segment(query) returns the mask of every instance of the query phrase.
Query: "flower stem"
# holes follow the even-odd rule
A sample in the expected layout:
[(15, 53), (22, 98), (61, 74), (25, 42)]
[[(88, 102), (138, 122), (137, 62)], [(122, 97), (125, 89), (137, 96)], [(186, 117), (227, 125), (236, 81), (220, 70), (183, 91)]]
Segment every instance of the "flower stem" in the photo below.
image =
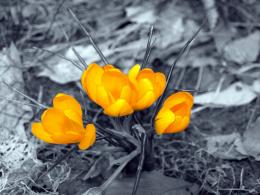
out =
[(115, 171), (102, 185), (98, 187), (94, 187), (87, 190), (83, 195), (102, 195), (103, 193), (109, 186), (114, 180), (121, 172), (128, 163), (135, 157), (139, 154), (139, 150), (134, 150), (134, 151), (130, 153), (130, 154), (123, 158), (125, 158), (124, 164), (123, 162)]
[(137, 191), (140, 180), (141, 173), (143, 166), (145, 155), (145, 150), (147, 137), (145, 133), (144, 133), (142, 137), (141, 150), (141, 152), (138, 165), (137, 171), (136, 178), (133, 189), (132, 194), (133, 195), (135, 195)]

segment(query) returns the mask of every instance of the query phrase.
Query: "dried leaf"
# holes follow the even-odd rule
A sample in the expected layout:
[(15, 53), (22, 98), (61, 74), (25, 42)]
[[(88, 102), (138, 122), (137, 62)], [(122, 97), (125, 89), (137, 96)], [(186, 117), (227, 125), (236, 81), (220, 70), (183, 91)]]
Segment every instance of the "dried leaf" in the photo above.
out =
[(216, 157), (224, 159), (235, 159), (240, 160), (244, 158), (248, 157), (248, 155), (244, 148), (243, 143), (242, 145), (241, 137), (239, 133), (231, 133), (233, 134), (223, 135), (218, 135), (210, 136), (206, 139), (207, 141), (207, 150), (208, 152)]
[(243, 64), (247, 62), (251, 62), (255, 61), (259, 53), (260, 45), (260, 35), (259, 31), (257, 31), (247, 36), (239, 39), (237, 39), (228, 44), (224, 47), (224, 56), (227, 60), (235, 62), (239, 64)]
[[(20, 104), (15, 103), (8, 101), (4, 98), (17, 100), (22, 101), (26, 101), (14, 92), (2, 84), (0, 94), (3, 98), (2, 99), (0, 99), (0, 111), (1, 109), (0, 118), (0, 141), (2, 157), (1, 162), (2, 166), (9, 170), (20, 167), (24, 161), (28, 159), (33, 157), (33, 148), (28, 141), (27, 137), (25, 132), (24, 123), (29, 121), (32, 116), (32, 111), (30, 107)], [(0, 70), (1, 80), (21, 91), (23, 91), (23, 79), (22, 74), (20, 52), (13, 43), (9, 49), (5, 49), (0, 52)]]
[(256, 160), (260, 160), (260, 141), (259, 143), (260, 137), (260, 116), (253, 125), (253, 127), (246, 130), (243, 135), (243, 144), (246, 151), (249, 155), (254, 157)]
[(133, 22), (137, 22), (135, 23), (140, 24), (146, 23), (149, 24), (153, 24), (156, 19), (155, 14), (153, 9), (149, 9), (143, 6), (130, 6), (132, 7), (128, 7), (124, 10), (126, 10), (126, 14), (129, 19)]
[(236, 82), (225, 89), (219, 92), (210, 92), (195, 96), (195, 103), (198, 104), (208, 104), (224, 106), (236, 106), (243, 105), (249, 103), (256, 98), (256, 94), (252, 89), (252, 88), (247, 85), (240, 82)]

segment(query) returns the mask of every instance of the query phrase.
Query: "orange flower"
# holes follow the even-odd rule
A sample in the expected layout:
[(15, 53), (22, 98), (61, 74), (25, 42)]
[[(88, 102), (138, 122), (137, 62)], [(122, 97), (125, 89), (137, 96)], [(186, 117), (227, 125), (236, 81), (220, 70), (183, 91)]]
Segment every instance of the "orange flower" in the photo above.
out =
[(81, 107), (77, 100), (70, 96), (62, 93), (58, 93), (54, 98), (53, 101), (53, 107), (46, 109), (43, 113), (41, 117), (41, 122), (36, 122), (32, 123), (32, 133), (38, 138), (48, 143), (57, 144), (64, 144), (79, 143), (79, 148), (83, 150), (89, 148), (95, 142), (96, 136), (96, 130), (94, 124), (88, 124), (84, 129), (82, 118), (82, 112)]
[(179, 92), (173, 94), (166, 99), (162, 107), (158, 113), (155, 119), (155, 129), (157, 133), (157, 134), (174, 133), (182, 131), (186, 128), (187, 128), (190, 120), (191, 110), (191, 109), (193, 105), (193, 97), (190, 93), (186, 92)]
[(82, 85), (84, 89), (87, 93), (91, 100), (98, 104), (104, 109), (104, 113), (111, 116), (123, 116), (128, 115), (134, 112), (132, 105), (136, 100), (136, 93), (133, 86), (130, 82), (127, 76), (118, 69), (111, 65), (106, 65), (102, 67), (94, 63), (89, 65), (87, 69), (84, 72), (81, 79)]
[(145, 109), (151, 106), (162, 94), (166, 86), (166, 79), (164, 74), (159, 72), (154, 73), (152, 69), (148, 68), (142, 69), (140, 72), (140, 65), (137, 64), (131, 68), (128, 74), (128, 77), (135, 87), (138, 94), (137, 99), (137, 100), (133, 106), (135, 110), (140, 110)]

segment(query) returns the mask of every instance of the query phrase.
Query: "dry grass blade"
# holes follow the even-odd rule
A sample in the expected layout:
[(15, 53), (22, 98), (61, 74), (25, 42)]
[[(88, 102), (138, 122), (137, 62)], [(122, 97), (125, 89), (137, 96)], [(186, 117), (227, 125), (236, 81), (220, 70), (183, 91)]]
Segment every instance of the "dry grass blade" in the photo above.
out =
[(87, 66), (88, 66), (86, 62), (85, 61), (76, 50), (73, 46), (72, 49), (74, 53), (77, 57), (80, 62), (81, 62), (85, 69)]
[(167, 76), (166, 86), (164, 92), (161, 96), (157, 102), (152, 116), (150, 121), (153, 127), (153, 122), (156, 115), (158, 111), (159, 107), (160, 106), (165, 94), (170, 81), (171, 81), (172, 75), (172, 73), (174, 69), (175, 68), (177, 63), (185, 52), (188, 47), (198, 34), (199, 33), (206, 22), (206, 20), (205, 19), (198, 29), (193, 35), (186, 43), (182, 49), (180, 51), (177, 56), (177, 57), (172, 64), (169, 72)]
[(146, 49), (144, 59), (141, 65), (141, 69), (143, 69), (146, 65), (149, 59), (149, 58), (151, 51), (152, 45), (151, 47), (151, 42), (153, 34), (154, 27), (153, 25), (150, 27), (149, 36)]
[(2, 81), (4, 85), (5, 85), (12, 90), (26, 98), (34, 103), (39, 106), (43, 108), (43, 109), (47, 109), (49, 107), (38, 102), (32, 98), (26, 95), (22, 92), (14, 88), (8, 84), (4, 81)]
[(38, 105), (32, 104), (25, 102), (23, 102), (19, 100), (12, 99), (2, 96), (0, 96), (0, 100), (1, 99), (12, 102), (18, 104), (30, 106), (38, 108), (43, 109), (42, 107)]
[(32, 48), (34, 49), (38, 49), (51, 54), (59, 57), (70, 62), (76, 67), (80, 70), (82, 71), (85, 69), (79, 65), (74, 61), (58, 53), (56, 53), (46, 49), (35, 47)]
[[(73, 46), (71, 47), (74, 53), (85, 69), (87, 66), (88, 66), (86, 62), (85, 61)], [(65, 30), (63, 28), (62, 30), (64, 35), (67, 42), (69, 42), (69, 38)]]
[(68, 11), (72, 16), (75, 20), (80, 26), (84, 33), (86, 34), (90, 41), (92, 45), (95, 49), (99, 55), (102, 60), (105, 64), (109, 64), (108, 61), (101, 51), (97, 44), (95, 42), (93, 38), (86, 28), (83, 25), (74, 13), (69, 7), (68, 10)]

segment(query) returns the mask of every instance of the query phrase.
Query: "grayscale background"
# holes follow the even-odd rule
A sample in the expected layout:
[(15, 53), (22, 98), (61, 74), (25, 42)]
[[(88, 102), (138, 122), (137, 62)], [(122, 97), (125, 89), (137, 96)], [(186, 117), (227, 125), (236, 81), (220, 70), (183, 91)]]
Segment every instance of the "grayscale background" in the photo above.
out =
[[(157, 136), (154, 143), (155, 159), (154, 166), (144, 165), (138, 194), (149, 195), (169, 194), (180, 195), (207, 195), (260, 194), (260, 74), (260, 0), (152, 0), (148, 1), (132, 0), (0, 0), (0, 152), (0, 194), (21, 195), (37, 194), (48, 195), (56, 194), (69, 195), (81, 195), (90, 187), (101, 185), (113, 172), (115, 159), (122, 154), (109, 145), (97, 144), (89, 150), (74, 152), (38, 181), (34, 183), (35, 178), (54, 164), (58, 158), (70, 151), (71, 145), (50, 145), (36, 139), (31, 133), (31, 122), (40, 120), (42, 110), (26, 104), (30, 101), (7, 87), (4, 82), (41, 103), (51, 106), (52, 100), (56, 93), (62, 92), (73, 95), (82, 103), (80, 80), (81, 72), (68, 61), (54, 54), (60, 54), (79, 63), (71, 48), (73, 46), (88, 64), (92, 62), (103, 63), (78, 25), (66, 9), (71, 8), (85, 27), (89, 30), (109, 62), (127, 73), (129, 68), (137, 63), (141, 64), (144, 56), (150, 27), (154, 25), (153, 46), (147, 67), (167, 74), (179, 51), (206, 19), (206, 22), (201, 31), (178, 62), (168, 90), (189, 90), (194, 96), (194, 104), (189, 128), (181, 133), (171, 135)], [(137, 159), (123, 171), (120, 179), (115, 180), (105, 194), (110, 195), (124, 195), (130, 194), (134, 180)], [(99, 107), (88, 100), (90, 119), (102, 111)], [(143, 124), (150, 120), (153, 107), (138, 114)], [(99, 114), (99, 123), (104, 127), (111, 125), (106, 116)], [(47, 52), (36, 48), (43, 48), (52, 52)]]

